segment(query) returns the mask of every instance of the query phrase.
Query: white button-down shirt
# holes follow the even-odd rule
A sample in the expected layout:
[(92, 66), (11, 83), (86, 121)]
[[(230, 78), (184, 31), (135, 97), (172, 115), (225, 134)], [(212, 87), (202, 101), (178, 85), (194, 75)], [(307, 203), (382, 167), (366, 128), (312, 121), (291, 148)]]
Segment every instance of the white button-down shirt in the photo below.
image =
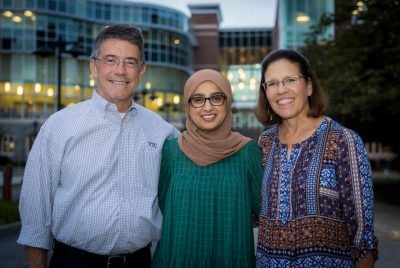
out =
[(157, 204), (157, 190), (161, 153), (164, 141), (179, 134), (178, 130), (154, 113), (134, 103), (124, 117), (120, 117), (116, 106), (106, 101), (95, 92), (91, 99), (60, 111), (51, 116), (42, 127), (29, 155), (24, 175), (20, 201), (20, 210), (22, 227), (18, 243), (34, 247), (49, 249), (53, 237), (59, 241), (74, 247), (98, 254), (118, 254), (132, 252), (145, 246), (151, 241), (159, 240), (162, 217)]

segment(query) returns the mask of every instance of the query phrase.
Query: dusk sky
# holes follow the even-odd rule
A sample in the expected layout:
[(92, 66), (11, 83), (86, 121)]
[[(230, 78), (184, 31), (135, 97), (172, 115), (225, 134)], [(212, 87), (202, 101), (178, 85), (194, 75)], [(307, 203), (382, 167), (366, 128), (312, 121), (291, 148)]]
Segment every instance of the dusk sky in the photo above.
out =
[(222, 15), (222, 22), (220, 26), (222, 28), (260, 27), (274, 27), (277, 0), (203, 0), (131, 0), (126, 0), (133, 2), (152, 3), (161, 5), (179, 10), (189, 16), (191, 15), (187, 6), (189, 4), (207, 3), (214, 4), (219, 3)]

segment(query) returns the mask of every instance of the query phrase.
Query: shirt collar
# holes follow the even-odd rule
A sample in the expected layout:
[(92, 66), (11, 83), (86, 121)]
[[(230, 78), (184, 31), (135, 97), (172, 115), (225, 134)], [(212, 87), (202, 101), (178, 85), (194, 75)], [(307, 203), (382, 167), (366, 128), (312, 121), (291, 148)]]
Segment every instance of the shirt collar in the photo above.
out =
[[(94, 90), (92, 96), (92, 100), (94, 104), (95, 108), (102, 112), (109, 111), (113, 111), (118, 112), (117, 106), (114, 104), (109, 102), (99, 95), (96, 90)], [(133, 99), (130, 108), (125, 112), (128, 113), (135, 109), (135, 104)]]

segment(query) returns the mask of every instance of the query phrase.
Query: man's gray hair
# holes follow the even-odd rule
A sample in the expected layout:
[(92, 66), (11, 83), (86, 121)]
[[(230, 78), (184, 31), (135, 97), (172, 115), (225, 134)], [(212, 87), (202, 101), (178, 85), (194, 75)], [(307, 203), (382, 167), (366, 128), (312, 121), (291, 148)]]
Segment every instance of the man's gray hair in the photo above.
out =
[(133, 26), (125, 24), (113, 24), (115, 25), (108, 26), (102, 30), (96, 38), (93, 43), (93, 47), (91, 57), (93, 59), (98, 57), (100, 48), (103, 42), (109, 39), (114, 39), (127, 41), (132, 44), (137, 46), (139, 48), (140, 56), (140, 67), (144, 66), (145, 62), (144, 43), (143, 36), (140, 30)]

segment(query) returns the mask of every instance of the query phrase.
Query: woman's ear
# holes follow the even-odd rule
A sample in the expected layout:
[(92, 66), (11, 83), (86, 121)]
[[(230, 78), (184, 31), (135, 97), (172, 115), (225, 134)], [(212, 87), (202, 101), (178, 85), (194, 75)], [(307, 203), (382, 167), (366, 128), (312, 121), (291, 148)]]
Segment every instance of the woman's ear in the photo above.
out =
[(313, 91), (312, 85), (312, 81), (311, 80), (307, 80), (306, 91), (307, 89), (307, 95), (310, 96), (312, 95)]

